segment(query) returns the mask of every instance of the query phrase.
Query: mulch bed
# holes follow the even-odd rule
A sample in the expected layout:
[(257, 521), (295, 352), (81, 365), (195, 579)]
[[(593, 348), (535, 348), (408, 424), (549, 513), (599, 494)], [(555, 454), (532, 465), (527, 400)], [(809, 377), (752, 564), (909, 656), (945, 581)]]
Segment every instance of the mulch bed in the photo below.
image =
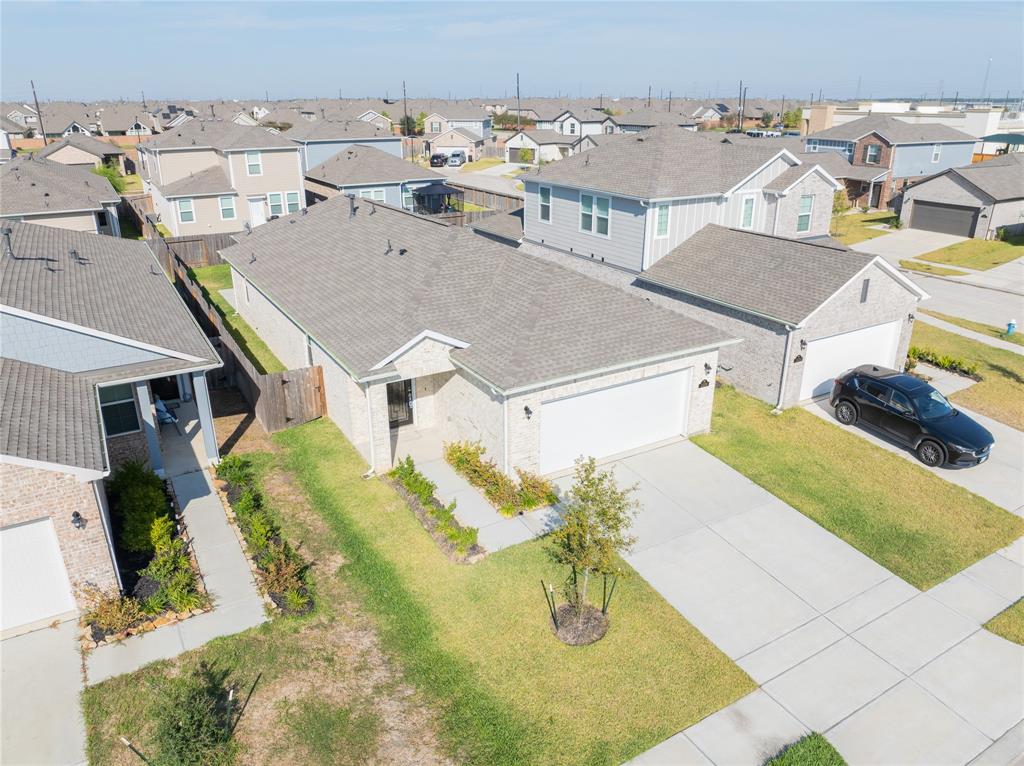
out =
[(561, 641), (569, 645), (578, 646), (594, 643), (604, 637), (609, 627), (609, 618), (598, 609), (589, 605), (585, 606), (582, 615), (578, 615), (576, 609), (568, 603), (564, 603), (557, 608), (557, 629), (553, 623), (551, 628)]

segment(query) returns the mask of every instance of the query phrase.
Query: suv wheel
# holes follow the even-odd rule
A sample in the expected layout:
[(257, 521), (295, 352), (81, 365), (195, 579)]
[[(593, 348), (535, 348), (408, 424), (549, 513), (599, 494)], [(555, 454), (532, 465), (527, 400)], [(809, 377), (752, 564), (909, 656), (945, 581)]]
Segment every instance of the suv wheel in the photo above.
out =
[(857, 411), (853, 404), (847, 401), (840, 401), (836, 406), (835, 411), (835, 415), (840, 422), (845, 425), (851, 425), (855, 424), (858, 418)]
[(924, 440), (918, 447), (916, 452), (918, 457), (921, 462), (930, 467), (935, 467), (941, 465), (944, 461), (944, 453), (942, 447), (934, 441), (928, 440)]

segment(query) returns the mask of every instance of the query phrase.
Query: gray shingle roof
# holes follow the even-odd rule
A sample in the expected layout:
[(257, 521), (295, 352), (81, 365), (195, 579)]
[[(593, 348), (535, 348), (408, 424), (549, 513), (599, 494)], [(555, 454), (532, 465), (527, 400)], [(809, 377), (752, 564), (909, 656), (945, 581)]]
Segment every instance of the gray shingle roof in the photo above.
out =
[(451, 351), (451, 358), (504, 390), (656, 357), (674, 355), (728, 341), (724, 333), (650, 304), (597, 281), (532, 257), (458, 227), (450, 227), (400, 210), (359, 200), (356, 215), (350, 215), (350, 199), (340, 196), (312, 207), (306, 216), (270, 222), (221, 254), (359, 378), (425, 329), (468, 342), (468, 347)]
[(730, 189), (779, 153), (780, 149), (753, 145), (740, 146), (709, 141), (695, 133), (674, 127), (657, 127), (636, 135), (602, 136), (599, 147), (546, 166), (537, 173), (532, 172), (522, 177), (524, 181), (538, 181), (646, 199), (655, 199), (720, 194)]
[(439, 107), (433, 111), (447, 120), (483, 120), (489, 118), (487, 111), (482, 107), (467, 103), (453, 103)]
[(13, 216), (21, 214), (56, 213), (67, 211), (103, 210), (103, 205), (120, 202), (120, 198), (107, 179), (84, 168), (26, 156), (16, 158), (0, 167), (0, 216)]
[(24, 459), (101, 471), (106, 469), (97, 400), (93, 383), (88, 376), (3, 358), (0, 362), (0, 453)]
[(510, 212), (497, 212), (475, 221), (469, 225), (473, 230), (484, 233), (517, 243), (524, 237), (524, 209), (520, 208)]
[(438, 173), (397, 157), (387, 152), (366, 145), (351, 145), (308, 171), (305, 176), (312, 180), (341, 188), (347, 185), (358, 185), (375, 183), (388, 184), (401, 183), (412, 180), (443, 180), (444, 176)]
[(854, 141), (873, 132), (878, 134), (892, 144), (959, 142), (976, 142), (975, 137), (946, 125), (909, 123), (889, 116), (877, 115), (870, 115), (859, 119), (812, 134), (808, 137), (822, 139)]
[(166, 131), (140, 145), (141, 150), (157, 150), (181, 148), (210, 148), (222, 151), (229, 150), (287, 148), (294, 148), (294, 144), (279, 134), (258, 126), (244, 126), (228, 121), (217, 121), (194, 119), (182, 125)]
[(998, 201), (1024, 198), (1024, 153), (1012, 153), (998, 158), (950, 170)]
[[(158, 264), (147, 244), (143, 242), (31, 224), (10, 224), (13, 256), (5, 254), (0, 261), (0, 303), (25, 311), (167, 349), (208, 361), (217, 361), (216, 353)], [(78, 261), (69, 254), (72, 248), (78, 253)]]
[(483, 137), (473, 131), (463, 127), (458, 127), (454, 128), (450, 128), (448, 131), (437, 135), (444, 135), (444, 133), (455, 133), (475, 143), (483, 141)]
[(874, 165), (853, 165), (843, 156), (837, 152), (820, 152), (800, 153), (795, 155), (804, 163), (819, 165), (835, 178), (840, 180), (847, 179), (869, 181), (888, 174), (889, 169)]
[(310, 122), (300, 118), (294, 126), (280, 135), (295, 142), (343, 140), (370, 138), (398, 138), (389, 131), (381, 129), (368, 122), (360, 120), (341, 121), (317, 120)]
[(235, 193), (227, 176), (218, 164), (179, 179), (160, 188), (164, 197), (196, 196)]
[(582, 138), (578, 135), (568, 135), (560, 133), (554, 130), (525, 130), (521, 132), (539, 145), (572, 145)]
[(79, 133), (73, 133), (48, 145), (36, 154), (36, 158), (45, 158), (57, 151), (68, 146), (72, 146), (100, 158), (110, 155), (121, 155), (125, 153), (119, 146)]
[(615, 118), (616, 122), (621, 125), (632, 125), (653, 127), (658, 126), (670, 126), (677, 127), (683, 125), (694, 125), (694, 120), (692, 115), (676, 112), (671, 112), (652, 109), (641, 109), (622, 114)]
[(637, 277), (638, 281), (659, 285), (795, 325), (802, 321), (873, 260), (875, 256), (850, 250), (843, 246), (819, 244), (728, 228), (709, 224), (689, 238)]

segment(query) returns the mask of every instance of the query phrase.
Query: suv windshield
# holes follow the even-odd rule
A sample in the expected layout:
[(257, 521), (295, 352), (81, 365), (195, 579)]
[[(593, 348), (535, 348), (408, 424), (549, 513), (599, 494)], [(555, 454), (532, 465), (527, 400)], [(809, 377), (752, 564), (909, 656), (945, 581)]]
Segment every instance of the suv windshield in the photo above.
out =
[(953, 408), (943, 395), (936, 390), (933, 389), (926, 393), (923, 393), (913, 398), (913, 404), (920, 418), (924, 420), (934, 420), (949, 415), (954, 411)]

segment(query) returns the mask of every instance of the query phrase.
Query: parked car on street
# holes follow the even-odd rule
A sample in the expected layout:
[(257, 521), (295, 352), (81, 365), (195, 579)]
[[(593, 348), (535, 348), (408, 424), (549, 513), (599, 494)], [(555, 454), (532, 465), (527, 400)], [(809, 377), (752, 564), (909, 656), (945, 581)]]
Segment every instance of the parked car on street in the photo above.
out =
[(967, 415), (953, 407), (941, 393), (919, 378), (894, 370), (868, 364), (848, 371), (835, 380), (829, 400), (839, 421), (846, 425), (862, 423), (913, 449), (921, 462), (932, 467), (947, 464), (962, 466), (976, 465), (988, 459), (994, 440), (990, 432)]
[(429, 163), (431, 167), (442, 167), (446, 165), (448, 161), (448, 156), (442, 153), (436, 153), (431, 155)]
[(447, 160), (447, 165), (453, 167), (458, 167), (463, 165), (467, 162), (467, 158), (465, 152), (461, 150), (454, 150)]

